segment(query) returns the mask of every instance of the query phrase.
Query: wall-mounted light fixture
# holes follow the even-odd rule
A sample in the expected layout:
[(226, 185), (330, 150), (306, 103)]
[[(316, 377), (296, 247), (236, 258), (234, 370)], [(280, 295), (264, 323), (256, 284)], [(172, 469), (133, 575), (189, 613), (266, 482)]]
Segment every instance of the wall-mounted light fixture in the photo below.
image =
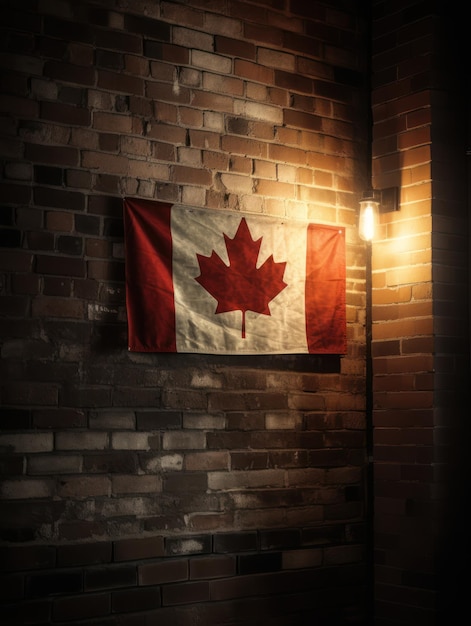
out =
[(363, 193), (360, 203), (359, 226), (359, 234), (360, 238), (366, 241), (372, 241), (378, 229), (379, 219), (379, 212), (386, 212), (398, 210), (398, 201), (397, 188), (393, 187), (388, 189), (378, 190), (369, 190)]

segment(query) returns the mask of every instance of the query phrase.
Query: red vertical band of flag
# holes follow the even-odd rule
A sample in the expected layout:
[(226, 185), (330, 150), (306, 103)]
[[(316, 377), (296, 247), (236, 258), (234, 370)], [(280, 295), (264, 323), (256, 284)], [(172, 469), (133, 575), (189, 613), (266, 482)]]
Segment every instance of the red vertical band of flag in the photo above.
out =
[(306, 280), (306, 330), (309, 353), (344, 353), (346, 349), (346, 328), (345, 295), (346, 283), (345, 244), (342, 230), (337, 227), (317, 226), (309, 223), (307, 233)]
[(129, 349), (137, 351), (154, 351), (158, 345), (161, 352), (176, 352), (175, 313), (172, 268), (172, 243), (170, 223), (171, 205), (160, 203), (157, 207), (154, 201), (125, 199), (124, 223), (126, 236), (125, 249), (126, 277), (126, 301), (128, 325)]

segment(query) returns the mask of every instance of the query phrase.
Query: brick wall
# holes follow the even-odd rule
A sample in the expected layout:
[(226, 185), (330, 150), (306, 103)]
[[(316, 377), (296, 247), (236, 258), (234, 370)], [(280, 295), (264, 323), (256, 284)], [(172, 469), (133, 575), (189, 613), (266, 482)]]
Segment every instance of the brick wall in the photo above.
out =
[(375, 1), (373, 25), (373, 172), (376, 188), (396, 186), (400, 189), (400, 211), (382, 214), (381, 239), (373, 245), (373, 336), (374, 404), (376, 625), (382, 626), (456, 623), (465, 604), (465, 565), (459, 555), (469, 552), (469, 534), (462, 523), (469, 464), (464, 459), (468, 439), (469, 383), (469, 229), (467, 212), (465, 154), (469, 113), (465, 80), (456, 59), (465, 58), (461, 29), (445, 10), (410, 2), (398, 7)]
[[(2, 4), (1, 185), (1, 450), (2, 615), (6, 624), (176, 624), (255, 624), (263, 620), (282, 625), (318, 622), (327, 625), (363, 623), (365, 613), (366, 525), (365, 489), (364, 250), (356, 235), (357, 199), (366, 177), (365, 18), (335, 2), (307, 3), (300, 0), (158, 2), (8, 0)], [(300, 218), (345, 226), (347, 235), (348, 354), (343, 357), (220, 357), (142, 354), (127, 352), (125, 307), (122, 196), (158, 199), (187, 205)]]

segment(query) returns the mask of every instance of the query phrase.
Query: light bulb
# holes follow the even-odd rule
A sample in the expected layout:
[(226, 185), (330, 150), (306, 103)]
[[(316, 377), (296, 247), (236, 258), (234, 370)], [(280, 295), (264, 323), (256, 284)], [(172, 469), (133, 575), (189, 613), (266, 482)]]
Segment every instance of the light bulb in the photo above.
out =
[(360, 238), (366, 241), (372, 241), (377, 231), (378, 223), (378, 202), (368, 199), (360, 202), (359, 229), (359, 234)]

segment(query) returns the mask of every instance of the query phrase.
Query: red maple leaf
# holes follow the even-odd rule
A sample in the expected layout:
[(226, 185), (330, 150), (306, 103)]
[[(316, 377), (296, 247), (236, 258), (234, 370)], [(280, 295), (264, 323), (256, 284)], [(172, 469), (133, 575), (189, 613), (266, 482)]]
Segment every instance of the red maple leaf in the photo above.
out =
[(237, 310), (242, 311), (242, 338), (245, 338), (245, 322), (246, 312), (250, 311), (266, 315), (271, 315), (268, 305), (270, 301), (282, 291), (287, 285), (283, 280), (286, 262), (275, 262), (272, 254), (258, 269), (256, 266), (262, 239), (262, 236), (256, 241), (252, 239), (246, 220), (242, 218), (235, 236), (231, 240), (224, 232), (224, 237), (230, 265), (226, 265), (214, 250), (209, 257), (197, 254), (201, 274), (194, 279), (219, 302), (214, 313), (221, 313)]

